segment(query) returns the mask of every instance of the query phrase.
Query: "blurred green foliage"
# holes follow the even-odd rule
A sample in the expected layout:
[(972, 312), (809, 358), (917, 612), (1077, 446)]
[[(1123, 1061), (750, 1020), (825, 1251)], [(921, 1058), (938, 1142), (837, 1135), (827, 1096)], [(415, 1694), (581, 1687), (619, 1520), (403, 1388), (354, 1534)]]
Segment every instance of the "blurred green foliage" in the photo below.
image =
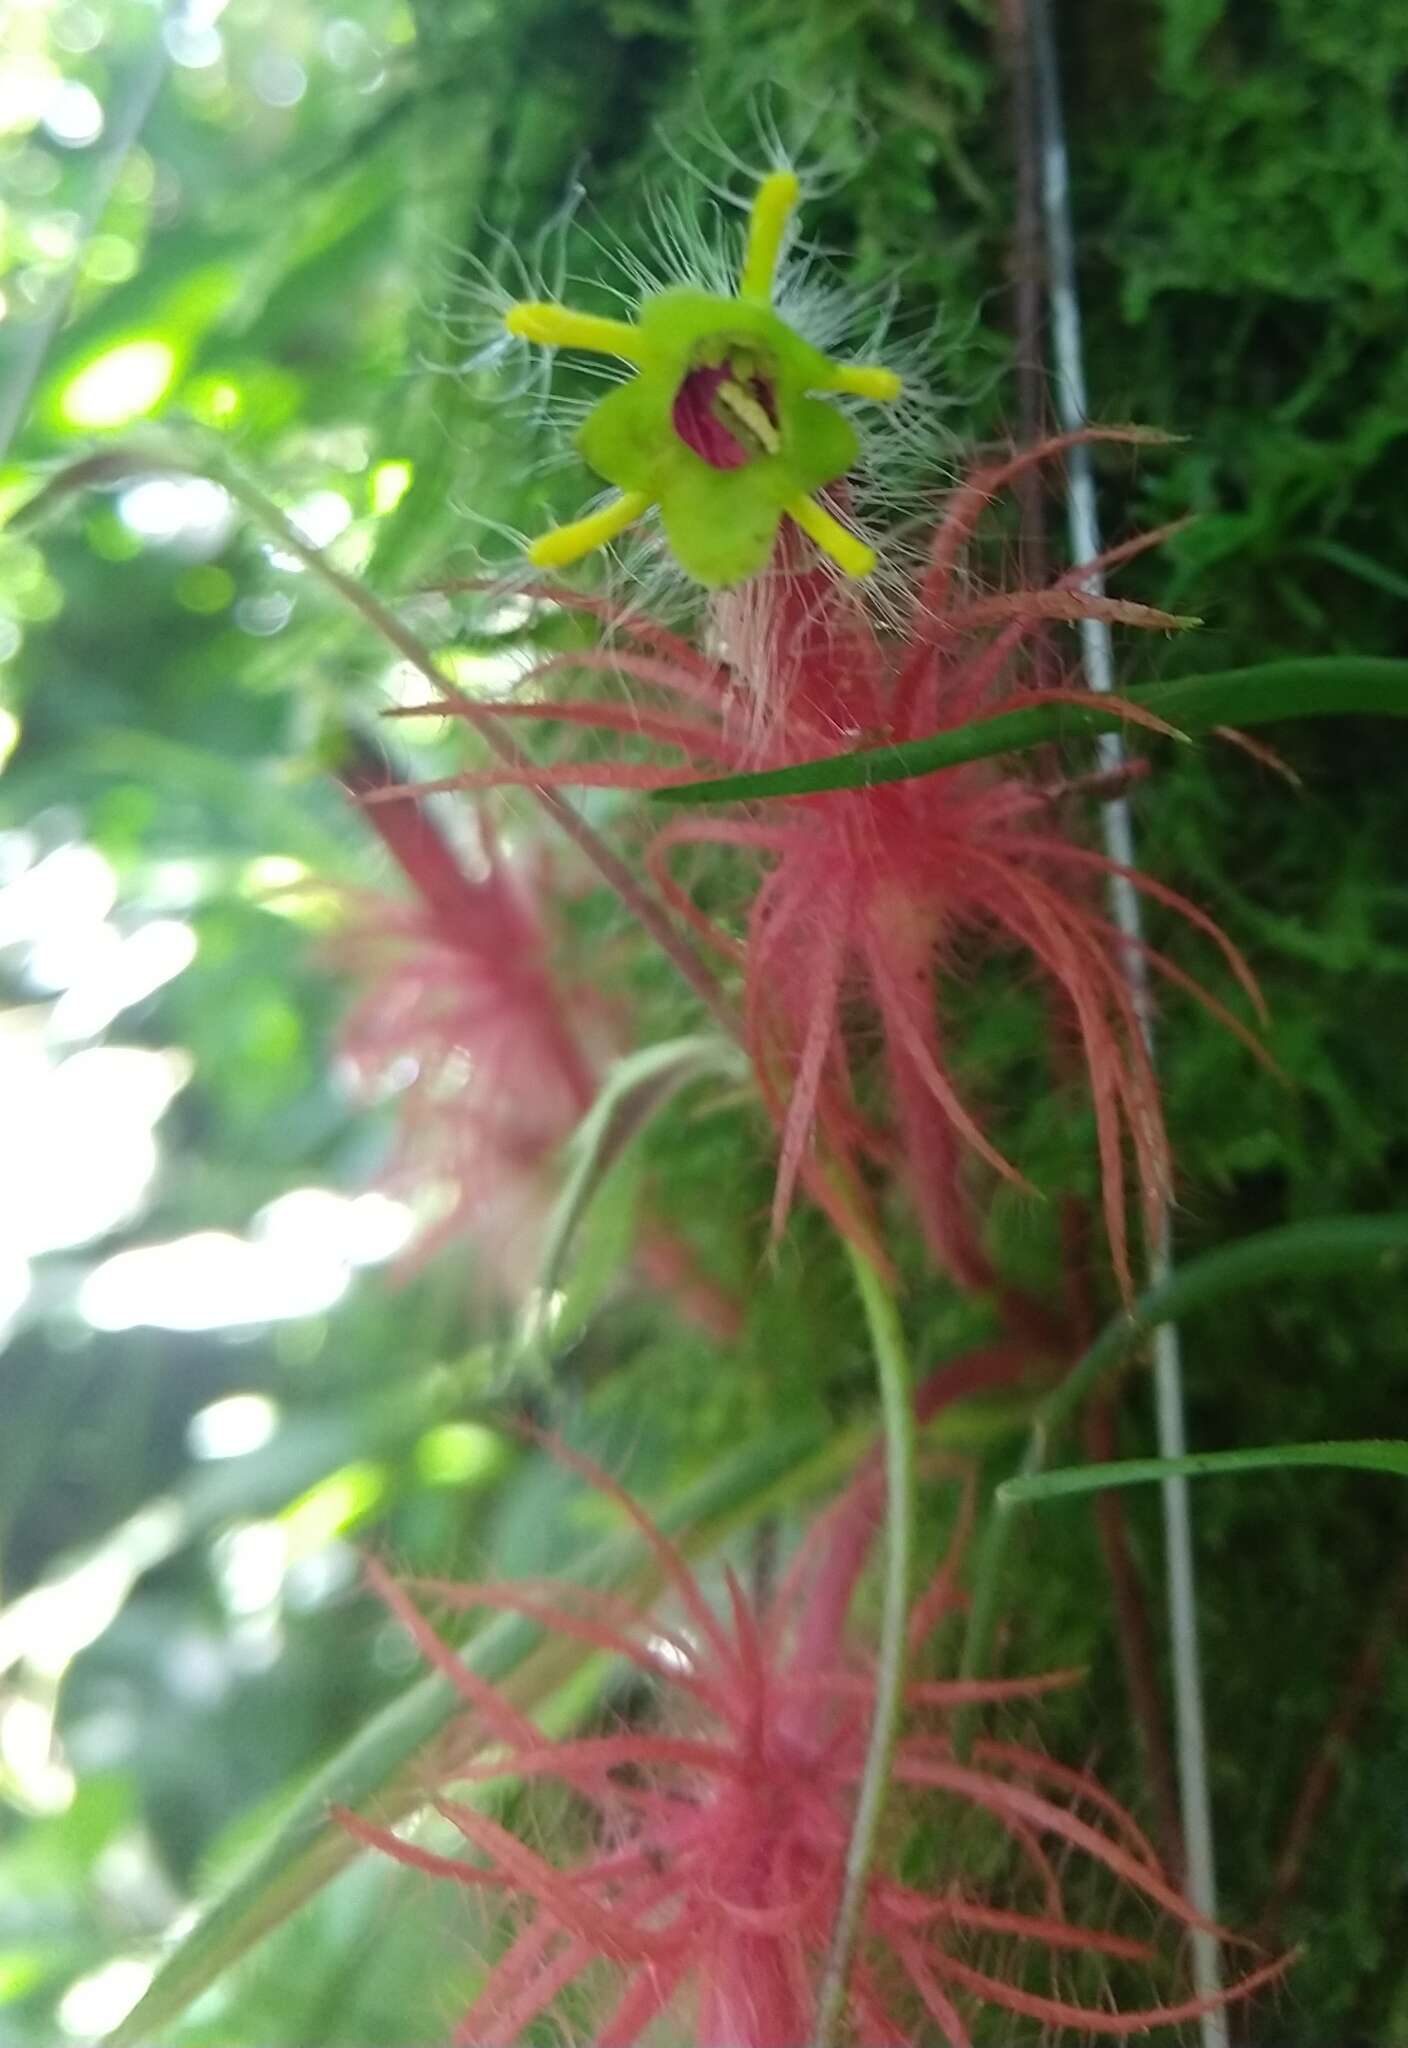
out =
[[(359, 1267), (316, 1313), (222, 1329), (96, 1328), (80, 1306), (113, 1256), (207, 1231), (255, 1242), (270, 1204), (300, 1188), (358, 1195), (388, 1166), (394, 1106), (354, 1104), (337, 1078), (336, 1037), (350, 998), (330, 952), (339, 890), (396, 888), (385, 856), (326, 771), (332, 734), (405, 692), (395, 656), (216, 493), (132, 477), (78, 496), (42, 526), (0, 533), (2, 879), (13, 885), (64, 848), (100, 854), (115, 898), (90, 919), (125, 941), (163, 920), (190, 928), (191, 963), (88, 1030), (56, 1016), (76, 984), (24, 934), (0, 951), (1, 1027), (26, 1076), (103, 1045), (186, 1053), (150, 1179), (89, 1238), (40, 1246), (0, 1364), (0, 1643), (14, 1654), (0, 1711), (0, 2048), (98, 2035), (132, 2002), (161, 1943), (266, 1839), (319, 1767), (413, 1682), (409, 1649), (354, 1585), (358, 1541), (425, 1571), (513, 1575), (570, 1555), (593, 1520), (565, 1475), (480, 1427), (502, 1395), (507, 1310), (464, 1246), (401, 1278)], [(151, 426), (234, 460), (457, 662), (511, 659), (525, 634), (482, 599), (427, 588), (511, 560), (517, 533), (578, 505), (582, 481), (482, 357), (486, 282), (519, 258), (598, 278), (603, 240), (650, 250), (640, 194), (750, 149), (760, 99), (834, 171), (811, 225), (861, 288), (895, 278), (961, 443), (1005, 430), (1016, 413), (1006, 326), (1013, 188), (1000, 43), (985, 7), (896, 0), (282, 0), (158, 16), (141, 0), (62, 0), (18, 10), (4, 56), (2, 390), (34, 385), (0, 488), (7, 508), (58, 467)], [(1076, 1), (1061, 13), (1091, 382), (1099, 409), (1187, 435), (1173, 451), (1103, 475), (1107, 530), (1199, 514), (1126, 588), (1207, 622), (1164, 652), (1133, 651), (1134, 675), (1308, 653), (1405, 651), (1408, 207), (1401, 157), (1408, 19), (1403, 2)], [(1215, 913), (1254, 961), (1272, 1009), (1270, 1074), (1191, 1005), (1169, 1001), (1161, 1045), (1190, 1251), (1280, 1221), (1403, 1205), (1408, 1168), (1408, 929), (1401, 738), (1330, 722), (1274, 735), (1299, 789), (1231, 749), (1201, 748), (1137, 794), (1146, 863)], [(743, 1090), (705, 1083), (652, 1119), (578, 1249), (584, 1310), (554, 1367), (556, 1414), (657, 1502), (784, 1426), (837, 1432), (869, 1413), (869, 1367), (844, 1268), (811, 1214), (764, 1256), (771, 1173), (764, 1123)], [(1328, 1475), (1215, 1486), (1198, 1495), (1205, 1642), (1228, 1921), (1256, 1923), (1295, 1802), (1350, 1669), (1403, 1567), (1408, 1508), (1390, 1485)], [(318, 1894), (162, 2036), (179, 2043), (445, 2039), (479, 1969), (462, 1903), (363, 1858)], [(1273, 2025), (1277, 2043), (1392, 2045), (1408, 2030), (1408, 1846), (1401, 1819), (1408, 1676), (1395, 1634), (1276, 1934), (1307, 1945)], [(1404, 1293), (1377, 1277), (1244, 1300), (1189, 1330), (1190, 1434), (1202, 1446), (1398, 1431)], [(1013, 1655), (1092, 1667), (1041, 1732), (1140, 1802), (1142, 1781), (1088, 1517), (1064, 1509), (1061, 1568), (1038, 1540), (1013, 1574)], [(1070, 1185), (1075, 1118), (1046, 1076), (1027, 992), (984, 971), (960, 995), (964, 1073), (1005, 1106), (1001, 1130), (1045, 1188)], [(559, 852), (563, 973), (620, 992), (619, 1042), (648, 1043), (700, 1027), (689, 998), (601, 889)], [(677, 1227), (710, 1280), (745, 1300), (743, 1337), (721, 1348), (627, 1269), (630, 1220), (648, 1204)], [(907, 1319), (922, 1368), (984, 1335), (984, 1314), (937, 1285), (903, 1235)], [(1054, 1218), (1002, 1194), (995, 1220), (1007, 1267), (1035, 1287), (1055, 1275)], [(101, 1178), (104, 1127), (80, 1123), (25, 1170), (72, 1187)], [(394, 737), (417, 771), (447, 773), (467, 756), (455, 732), (406, 724)], [(1151, 1609), (1161, 1612), (1156, 1502), (1127, 1509)], [(273, 1426), (239, 1454), (208, 1456), (212, 1416)], [(97, 214), (107, 146), (160, 82)], [(515, 800), (502, 810), (518, 849), (541, 852), (535, 814)], [(583, 807), (627, 847), (636, 830), (614, 798)], [(1121, 1424), (1129, 1452), (1150, 1441), (1137, 1398)], [(777, 1507), (789, 1540), (813, 1472)], [(1208, 973), (1178, 932), (1157, 932), (1184, 967)], [(37, 352), (74, 262), (72, 306)]]

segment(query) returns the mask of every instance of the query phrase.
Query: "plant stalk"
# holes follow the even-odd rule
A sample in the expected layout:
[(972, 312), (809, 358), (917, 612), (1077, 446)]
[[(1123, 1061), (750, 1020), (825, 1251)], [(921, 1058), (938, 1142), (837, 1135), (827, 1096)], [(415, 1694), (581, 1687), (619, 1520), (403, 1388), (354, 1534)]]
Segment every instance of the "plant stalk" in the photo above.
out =
[(884, 1601), (874, 1703), (866, 1756), (846, 1859), (840, 1904), (819, 1986), (813, 2048), (837, 2048), (845, 2022), (850, 1975), (863, 1925), (866, 1894), (874, 1862), (902, 1710), (913, 1559), (915, 1430), (909, 1361), (894, 1296), (870, 1260), (848, 1240), (844, 1241), (866, 1316), (877, 1372), (883, 1425), (886, 1484), (886, 1539)]

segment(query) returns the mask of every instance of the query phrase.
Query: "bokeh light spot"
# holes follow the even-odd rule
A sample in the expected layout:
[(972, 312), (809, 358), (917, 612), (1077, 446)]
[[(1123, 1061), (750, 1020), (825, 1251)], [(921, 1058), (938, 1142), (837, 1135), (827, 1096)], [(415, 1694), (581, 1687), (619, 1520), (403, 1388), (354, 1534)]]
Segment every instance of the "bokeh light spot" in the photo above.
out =
[(203, 616), (215, 615), (229, 607), (234, 599), (237, 588), (233, 578), (225, 569), (206, 564), (187, 569), (176, 581), (173, 592), (176, 600), (184, 609)]
[(66, 385), (59, 404), (63, 416), (72, 425), (87, 429), (116, 428), (153, 411), (172, 383), (176, 365), (174, 352), (167, 343), (153, 338), (125, 342), (88, 362)]
[(101, 104), (90, 88), (78, 81), (65, 79), (59, 83), (50, 95), (42, 117), (42, 127), (52, 139), (63, 147), (80, 148), (90, 146), (103, 133), (104, 119)]
[(388, 460), (378, 464), (371, 474), (371, 509), (376, 516), (384, 516), (395, 510), (413, 481), (413, 464), (403, 460)]

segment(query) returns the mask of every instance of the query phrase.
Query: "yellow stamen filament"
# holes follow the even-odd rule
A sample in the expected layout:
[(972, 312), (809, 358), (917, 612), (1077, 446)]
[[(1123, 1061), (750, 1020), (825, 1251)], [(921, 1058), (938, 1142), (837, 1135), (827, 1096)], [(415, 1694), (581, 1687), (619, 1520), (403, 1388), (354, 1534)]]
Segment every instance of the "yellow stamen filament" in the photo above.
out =
[(838, 522), (817, 500), (804, 494), (798, 494), (787, 502), (785, 509), (789, 515), (817, 546), (825, 554), (849, 577), (859, 578), (869, 575), (876, 565), (876, 557), (872, 549)]
[(877, 366), (849, 365), (833, 364), (826, 388), (881, 403), (890, 403), (900, 396), (902, 389), (902, 379), (893, 371)]
[(640, 331), (630, 323), (585, 313), (547, 302), (517, 302), (505, 313), (504, 324), (510, 334), (547, 346), (576, 348), (590, 352), (611, 355), (638, 365), (641, 360)]
[(552, 528), (532, 542), (528, 549), (529, 560), (539, 568), (559, 568), (569, 566), (597, 548), (606, 545), (645, 513), (651, 501), (645, 492), (628, 492), (620, 495), (595, 512), (567, 525)]
[(782, 438), (762, 403), (740, 385), (730, 380), (721, 384), (716, 393), (716, 401), (730, 417), (725, 423), (740, 426), (761, 452), (771, 455), (779, 453)]
[(796, 175), (789, 171), (778, 171), (769, 175), (759, 187), (751, 208), (746, 250), (739, 283), (739, 296), (745, 300), (764, 305), (770, 303), (775, 274), (787, 225), (800, 197), (800, 186)]

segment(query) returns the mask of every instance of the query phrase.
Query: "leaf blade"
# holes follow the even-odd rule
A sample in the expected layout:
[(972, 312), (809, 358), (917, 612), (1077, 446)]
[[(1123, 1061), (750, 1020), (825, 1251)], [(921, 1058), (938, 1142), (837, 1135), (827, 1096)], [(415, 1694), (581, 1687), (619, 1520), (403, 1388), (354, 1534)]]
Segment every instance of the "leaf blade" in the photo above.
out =
[(1116, 1488), (1161, 1482), (1167, 1479), (1228, 1476), (1265, 1471), (1304, 1468), (1352, 1469), (1408, 1478), (1408, 1441), (1391, 1439), (1360, 1439), (1250, 1447), (1231, 1451), (1190, 1453), (1179, 1457), (1118, 1460), (1003, 1481), (996, 1492), (1004, 1510)]
[[(1041, 704), (1007, 712), (913, 742), (853, 751), (778, 769), (677, 784), (650, 794), (656, 804), (707, 804), (873, 787), (926, 775), (1004, 753), (1022, 751), (1082, 733), (1123, 730), (1129, 722), (1121, 706), (1093, 699), (1089, 705)], [(1223, 725), (1245, 726), (1324, 715), (1408, 716), (1408, 661), (1368, 655), (1301, 658), (1163, 681), (1127, 693), (1127, 702), (1169, 723), (1187, 738)]]

